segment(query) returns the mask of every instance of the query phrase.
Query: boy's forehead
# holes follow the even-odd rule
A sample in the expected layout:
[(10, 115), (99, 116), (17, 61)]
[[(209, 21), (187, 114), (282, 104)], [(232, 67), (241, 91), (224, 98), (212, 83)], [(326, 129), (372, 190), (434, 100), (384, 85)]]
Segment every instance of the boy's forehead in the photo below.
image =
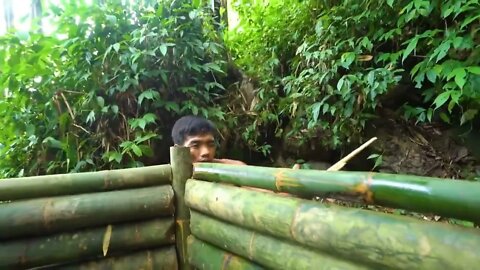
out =
[(209, 142), (210, 141), (214, 141), (214, 137), (213, 134), (207, 133), (208, 134), (203, 134), (188, 136), (186, 137), (185, 142), (186, 143), (194, 141), (205, 141)]

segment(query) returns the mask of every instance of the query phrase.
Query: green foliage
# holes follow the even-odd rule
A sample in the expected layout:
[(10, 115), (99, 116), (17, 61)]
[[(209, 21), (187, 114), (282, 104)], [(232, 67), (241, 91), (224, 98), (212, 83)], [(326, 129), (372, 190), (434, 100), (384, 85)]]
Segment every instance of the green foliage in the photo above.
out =
[[(421, 97), (422, 103), (406, 103), (400, 110), (406, 118), (421, 122), (442, 120), (451, 124), (463, 125), (477, 119), (480, 105), (480, 57), (479, 36), (480, 6), (477, 0), (458, 0), (440, 1), (436, 0), (392, 1), (348, 0), (344, 1), (271, 1), (267, 4), (260, 1), (239, 2), (240, 28), (229, 32), (229, 48), (234, 55), (236, 61), (249, 75), (259, 79), (258, 101), (253, 113), (256, 117), (253, 126), (273, 127), (276, 131), (276, 136), (295, 140), (300, 144), (313, 139), (321, 140), (326, 147), (337, 148), (343, 143), (358, 139), (367, 122), (375, 116), (384, 96), (391, 90), (401, 85), (410, 85), (409, 94)], [(246, 140), (258, 140), (253, 133), (245, 133)]]
[(142, 166), (142, 161), (153, 155), (155, 144), (170, 144), (169, 127), (180, 114), (201, 114), (213, 120), (224, 119), (218, 103), (225, 90), (220, 83), (225, 74), (225, 57), (223, 45), (215, 29), (215, 25), (209, 10), (176, 1), (164, 1), (156, 5), (123, 4), (119, 1), (109, 1), (103, 6), (90, 6), (80, 1), (70, 1), (64, 5), (52, 8), (50, 14), (56, 28), (55, 35), (43, 35), (39, 30), (26, 33), (12, 31), (0, 39), (0, 86), (2, 96), (0, 102), (0, 176), (6, 177), (50, 173), (61, 173), (135, 166)]

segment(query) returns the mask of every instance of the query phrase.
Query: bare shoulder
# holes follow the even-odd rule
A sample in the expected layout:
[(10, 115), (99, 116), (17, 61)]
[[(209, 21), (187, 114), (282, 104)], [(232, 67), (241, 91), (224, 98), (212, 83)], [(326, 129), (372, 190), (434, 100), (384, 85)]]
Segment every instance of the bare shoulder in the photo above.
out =
[(247, 165), (247, 164), (243, 162), (238, 160), (226, 159), (215, 159), (214, 162), (219, 163), (233, 165)]

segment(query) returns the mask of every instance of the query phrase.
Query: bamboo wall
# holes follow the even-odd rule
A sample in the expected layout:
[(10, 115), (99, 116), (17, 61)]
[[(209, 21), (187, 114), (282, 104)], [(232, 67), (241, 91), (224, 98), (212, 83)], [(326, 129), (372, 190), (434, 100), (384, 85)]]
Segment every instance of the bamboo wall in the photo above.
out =
[(182, 262), (182, 254), (177, 251), (185, 249), (183, 243), (177, 243), (175, 234), (183, 231), (178, 229), (178, 213), (178, 199), (184, 196), (175, 196), (191, 175), (191, 161), (184, 156), (188, 149), (172, 147), (172, 164), (138, 168), (73, 174), (53, 175), (0, 180), (0, 269), (27, 269), (31, 268), (64, 269), (178, 269)]
[(195, 164), (193, 178), (187, 181), (184, 200), (191, 211), (191, 235), (188, 240), (190, 264), (199, 269), (421, 269), (473, 269), (480, 265), (480, 230), (438, 222), (432, 222), (410, 217), (319, 202), (312, 200), (314, 196), (340, 196), (357, 200), (362, 199), (365, 204), (381, 205), (448, 217), (453, 217), (476, 222), (480, 221), (480, 183), (411, 176), (352, 172), (334, 172), (269, 168), (250, 166), (235, 166), (202, 163)]
[(314, 196), (340, 196), (356, 200), (361, 199), (366, 204), (379, 205), (467, 220), (478, 223), (480, 219), (480, 183), (410, 176), (353, 172), (333, 172), (225, 165), (204, 163), (192, 165), (188, 148), (171, 147), (171, 164), (141, 168), (0, 180), (0, 269), (26, 269), (39, 267), (43, 269), (301, 269), (474, 269), (480, 262), (480, 230), (441, 223), (429, 222), (409, 217), (313, 201)]

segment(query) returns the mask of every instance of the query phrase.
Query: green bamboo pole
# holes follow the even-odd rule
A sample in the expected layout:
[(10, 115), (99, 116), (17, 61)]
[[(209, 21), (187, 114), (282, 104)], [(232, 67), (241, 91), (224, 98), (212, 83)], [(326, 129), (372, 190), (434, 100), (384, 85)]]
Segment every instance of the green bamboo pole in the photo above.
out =
[(355, 208), (349, 208), (332, 205), (327, 205), (316, 202), (250, 190), (232, 186), (193, 180), (188, 180), (186, 187), (186, 203), (191, 208), (227, 221), (279, 237), (291, 240), (316, 249), (380, 267), (392, 267), (400, 269), (467, 269), (472, 265), (477, 265), (480, 257), (480, 231), (461, 227), (423, 221), (407, 217), (387, 214)]
[[(107, 226), (102, 226), (83, 230), (33, 238), (25, 238), (4, 242), (0, 246), (0, 269), (22, 269), (78, 260), (82, 260), (99, 256), (103, 256), (104, 246), (104, 236), (108, 231)], [(174, 222), (172, 217), (167, 219), (157, 219), (133, 223), (119, 224), (115, 224), (111, 225), (110, 237), (105, 248), (107, 255), (112, 253), (129, 251), (156, 247), (174, 243)]]
[(239, 185), (257, 187), (279, 192), (286, 192), (305, 197), (320, 196), (328, 194), (343, 193), (362, 196), (367, 203), (406, 209), (426, 213), (435, 213), (442, 216), (468, 220), (480, 223), (480, 183), (465, 181), (459, 181), (436, 178), (389, 174), (379, 174), (368, 172), (333, 172), (313, 170), (295, 170), (291, 169), (245, 166), (240, 169), (236, 166), (222, 164), (204, 163), (195, 164), (194, 173), (194, 179), (229, 183)]
[(189, 253), (188, 255), (190, 264), (197, 269), (206, 270), (212, 269), (233, 270), (259, 270), (263, 268), (243, 258), (217, 248), (190, 235), (187, 240), (188, 243)]
[(171, 215), (173, 214), (173, 191), (171, 186), (160, 186), (136, 189), (67, 196), (28, 200), (2, 204), (0, 208), (0, 239), (29, 236), (70, 230), (99, 225), (110, 224), (122, 221), (128, 221)]
[(175, 210), (176, 232), (176, 245), (179, 262), (179, 269), (190, 269), (188, 261), (187, 238), (190, 234), (190, 219), (189, 210), (184, 201), (185, 188), (185, 184), (188, 178), (192, 177), (192, 162), (189, 148), (185, 147), (175, 146), (170, 148), (170, 155), (173, 178), (172, 185), (175, 195)]
[(53, 196), (75, 194), (134, 188), (167, 184), (171, 182), (171, 169), (170, 165), (158, 165), (149, 167), (125, 169), (95, 172), (68, 174), (64, 174), (17, 178), (6, 179), (0, 180), (0, 201), (4, 201)]
[(142, 251), (126, 255), (108, 258), (87, 262), (76, 264), (57, 266), (59, 267), (52, 267), (49, 269), (76, 270), (102, 270), (106, 269), (115, 270), (141, 270), (139, 269), (148, 270), (152, 269), (159, 270), (174, 270), (178, 269), (177, 259), (174, 246), (169, 247), (152, 250)]
[(322, 253), (312, 251), (307, 248), (284, 241), (249, 230), (220, 221), (194, 211), (191, 211), (191, 230), (193, 235), (202, 240), (223, 248), (228, 251), (244, 257), (267, 268), (276, 269), (287, 269), (291, 270), (300, 269), (368, 269), (363, 266), (354, 264), (350, 262), (341, 260)]

